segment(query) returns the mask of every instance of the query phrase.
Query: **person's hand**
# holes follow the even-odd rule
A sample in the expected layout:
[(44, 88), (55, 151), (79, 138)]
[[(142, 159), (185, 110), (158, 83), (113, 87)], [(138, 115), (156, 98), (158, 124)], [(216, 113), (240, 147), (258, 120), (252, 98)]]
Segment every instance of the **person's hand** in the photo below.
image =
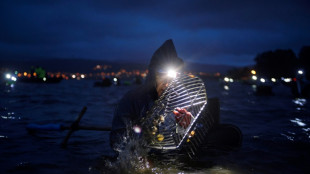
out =
[(176, 121), (179, 125), (185, 129), (188, 127), (191, 122), (191, 120), (192, 114), (185, 109), (176, 108), (173, 112), (175, 116)]

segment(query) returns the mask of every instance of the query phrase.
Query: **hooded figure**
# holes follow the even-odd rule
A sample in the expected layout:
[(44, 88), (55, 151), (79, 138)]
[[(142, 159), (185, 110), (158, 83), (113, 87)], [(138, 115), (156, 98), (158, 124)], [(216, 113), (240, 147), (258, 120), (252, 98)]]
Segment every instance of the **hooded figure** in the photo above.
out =
[(110, 144), (112, 148), (116, 151), (121, 151), (124, 146), (124, 143), (126, 143), (128, 137), (132, 136), (131, 131), (133, 126), (137, 124), (138, 125), (142, 117), (146, 116), (146, 112), (153, 106), (154, 101), (158, 99), (164, 89), (156, 80), (156, 75), (161, 73), (165, 73), (168, 68), (172, 68), (178, 71), (182, 71), (184, 64), (182, 59), (178, 57), (172, 40), (167, 40), (160, 48), (156, 50), (151, 59), (150, 63), (148, 67), (149, 73), (146, 80), (144, 84), (135, 89), (132, 90), (125, 94), (123, 98), (120, 101), (117, 107), (116, 107), (112, 123), (112, 130), (110, 134)]
[[(184, 65), (183, 60), (178, 57), (172, 40), (167, 40), (159, 49), (155, 51), (148, 66), (149, 72), (145, 83), (137, 88), (130, 91), (121, 99), (115, 111), (112, 126), (112, 130), (110, 134), (110, 144), (113, 149), (118, 152), (122, 151), (128, 141), (128, 137), (131, 137), (138, 135), (132, 132), (135, 125), (140, 125), (141, 118), (145, 117), (147, 111), (151, 109), (154, 103), (159, 97), (165, 89), (168, 82), (164, 80), (160, 80), (167, 71), (168, 67), (181, 72)], [(242, 131), (237, 127), (230, 124), (222, 124), (216, 123), (209, 132), (204, 142), (206, 146), (206, 150), (214, 149), (227, 151), (227, 150), (239, 148), (242, 142)], [(175, 109), (177, 110), (172, 112), (176, 115), (176, 122), (180, 118), (178, 113), (183, 114), (183, 118), (188, 121), (178, 124), (183, 127), (187, 127), (190, 122), (191, 114), (184, 109)], [(209, 98), (208, 102), (208, 106), (212, 107), (215, 106), (215, 112), (219, 112), (219, 105), (216, 99), (214, 103)], [(208, 112), (214, 113), (213, 109), (207, 107)]]

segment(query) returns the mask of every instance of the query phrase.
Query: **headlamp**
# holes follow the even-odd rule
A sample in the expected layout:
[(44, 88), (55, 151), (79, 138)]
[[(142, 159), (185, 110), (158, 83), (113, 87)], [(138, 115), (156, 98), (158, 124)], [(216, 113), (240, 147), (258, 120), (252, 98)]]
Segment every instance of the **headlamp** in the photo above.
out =
[(178, 73), (174, 70), (170, 69), (169, 71), (168, 69), (167, 76), (171, 78), (175, 78), (177, 74)]
[(161, 69), (157, 71), (157, 72), (167, 77), (167, 78), (174, 79), (177, 75), (177, 71), (175, 69), (171, 68), (165, 70)]

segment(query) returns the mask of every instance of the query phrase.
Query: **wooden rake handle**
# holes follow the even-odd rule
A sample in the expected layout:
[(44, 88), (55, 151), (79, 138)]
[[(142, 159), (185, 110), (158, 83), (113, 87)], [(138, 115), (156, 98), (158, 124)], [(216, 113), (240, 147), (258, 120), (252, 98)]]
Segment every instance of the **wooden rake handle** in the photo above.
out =
[(68, 132), (65, 138), (61, 144), (62, 149), (63, 148), (66, 148), (67, 144), (68, 141), (72, 133), (76, 130), (78, 130), (80, 120), (81, 120), (87, 109), (87, 108), (88, 107), (84, 106), (76, 120), (72, 123)]

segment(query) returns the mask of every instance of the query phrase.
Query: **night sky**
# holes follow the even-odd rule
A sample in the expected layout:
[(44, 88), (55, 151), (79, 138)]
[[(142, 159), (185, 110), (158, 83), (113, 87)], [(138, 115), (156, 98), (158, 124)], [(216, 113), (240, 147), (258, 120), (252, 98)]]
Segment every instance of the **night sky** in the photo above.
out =
[(94, 1), (64, 0), (1, 0), (0, 5), (0, 59), (17, 58), (83, 58), (116, 61), (139, 61), (147, 64), (155, 50), (167, 39), (173, 39), (179, 56), (186, 61), (210, 64), (223, 64), (241, 66), (254, 64), (254, 57), (259, 53), (266, 51), (278, 49), (292, 49), (297, 54), (302, 46), (310, 44), (310, 1), (303, 0), (281, 1), (276, 0), (242, 1), (221, 0), (213, 1), (202, 0), (198, 1), (181, 0), (173, 1), (156, 0), (124, 1), (108, 1), (98, 0)]

